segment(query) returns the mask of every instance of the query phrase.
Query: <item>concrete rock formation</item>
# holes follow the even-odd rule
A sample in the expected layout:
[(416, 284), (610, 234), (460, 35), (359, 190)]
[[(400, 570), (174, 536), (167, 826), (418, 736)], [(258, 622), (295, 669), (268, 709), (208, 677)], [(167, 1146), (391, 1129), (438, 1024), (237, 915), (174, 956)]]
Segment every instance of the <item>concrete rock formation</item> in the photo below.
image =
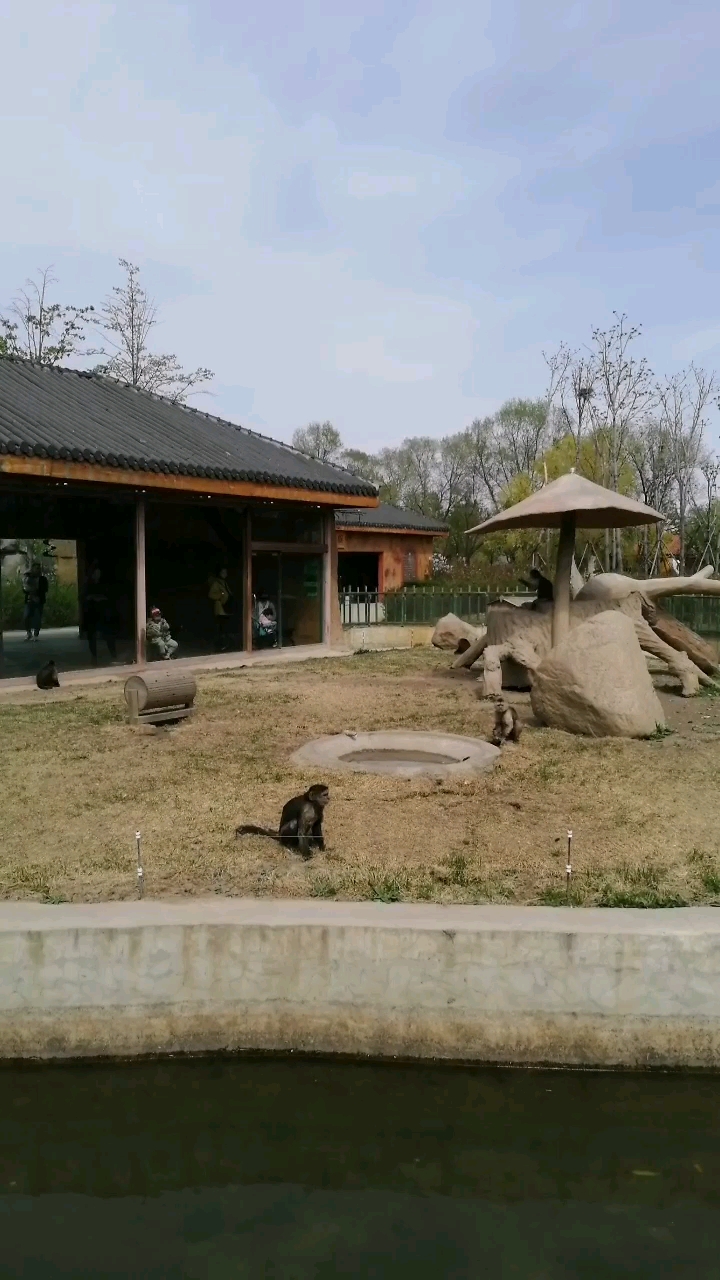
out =
[[(673, 639), (669, 640), (671, 625), (662, 621), (669, 617), (637, 591), (613, 600), (581, 599), (573, 601), (570, 612), (570, 630), (605, 610), (617, 610), (632, 619), (641, 648), (664, 662), (667, 669), (680, 683), (683, 696), (697, 695), (699, 684), (714, 685), (711, 673), (718, 672), (717, 662), (713, 665), (714, 656), (701, 639), (677, 622), (672, 629)], [(551, 604), (541, 603), (533, 610), (498, 603), (489, 605), (487, 617), (487, 632), (482, 640), (458, 655), (453, 662), (454, 667), (471, 666), (483, 651), (486, 670), (490, 666), (489, 679), (485, 680), (485, 694), (499, 693), (496, 658), (502, 662), (502, 688), (530, 688), (532, 671), (551, 649)], [(701, 667), (693, 659), (702, 654), (705, 658)]]
[(534, 713), (541, 722), (549, 726), (595, 737), (614, 736), (641, 738), (649, 736), (665, 723), (663, 710), (655, 692), (631, 618), (615, 608), (601, 612), (574, 627), (567, 636), (546, 655), (534, 671), (531, 698)]
[(612, 601), (621, 599), (634, 592), (639, 592), (649, 600), (680, 594), (720, 595), (720, 580), (713, 579), (713, 566), (707, 566), (691, 576), (659, 577), (643, 580), (639, 580), (617, 573), (601, 573), (590, 578), (576, 595), (576, 601), (597, 600)]
[[(438, 648), (455, 652), (461, 651), (464, 647), (460, 642), (467, 641), (472, 648), (485, 634), (486, 630), (484, 626), (476, 627), (462, 620), (453, 613), (449, 613), (438, 620), (435, 626), (431, 640), (432, 645)], [(482, 651), (478, 650), (476, 657)]]

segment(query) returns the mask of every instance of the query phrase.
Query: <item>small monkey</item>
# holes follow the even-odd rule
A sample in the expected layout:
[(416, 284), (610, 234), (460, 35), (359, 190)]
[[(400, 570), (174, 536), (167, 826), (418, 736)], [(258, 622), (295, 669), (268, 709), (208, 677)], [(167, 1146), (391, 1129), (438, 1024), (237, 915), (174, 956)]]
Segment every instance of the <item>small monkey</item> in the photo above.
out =
[(254, 834), (263, 835), (276, 840), (287, 847), (297, 849), (307, 860), (312, 854), (313, 846), (324, 851), (325, 847), (322, 827), (325, 807), (329, 801), (329, 792), (326, 784), (313, 784), (306, 792), (290, 799), (283, 807), (278, 831), (252, 824), (246, 824), (236, 828), (236, 837), (246, 834)]
[(60, 687), (55, 661), (51, 658), (38, 672), (36, 676), (36, 683), (38, 688), (42, 690), (47, 690)]
[(502, 699), (497, 702), (495, 709), (495, 721), (491, 741), (493, 745), (500, 747), (509, 741), (515, 743), (519, 742), (521, 728), (517, 711)]
[(536, 592), (536, 598), (537, 602), (552, 602), (554, 598), (554, 592), (553, 583), (547, 578), (536, 568), (532, 568), (529, 572), (529, 576), (533, 582), (527, 582), (524, 578), (522, 582)]

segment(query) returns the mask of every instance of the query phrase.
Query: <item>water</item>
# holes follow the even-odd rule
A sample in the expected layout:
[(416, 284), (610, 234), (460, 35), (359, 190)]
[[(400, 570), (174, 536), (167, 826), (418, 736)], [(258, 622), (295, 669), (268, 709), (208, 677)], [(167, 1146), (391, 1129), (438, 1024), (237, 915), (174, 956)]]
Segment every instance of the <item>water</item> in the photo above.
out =
[(720, 1274), (720, 1079), (346, 1064), (307, 1061), (227, 1059), (93, 1066), (70, 1065), (0, 1070), (0, 1274), (30, 1280), (89, 1277), (169, 1280), (391, 1278), (395, 1280), (613, 1280), (716, 1279)]
[(353, 751), (340, 757), (341, 760), (348, 762), (377, 763), (420, 763), (453, 764), (458, 762), (457, 757), (421, 750), (390, 748), (368, 748)]

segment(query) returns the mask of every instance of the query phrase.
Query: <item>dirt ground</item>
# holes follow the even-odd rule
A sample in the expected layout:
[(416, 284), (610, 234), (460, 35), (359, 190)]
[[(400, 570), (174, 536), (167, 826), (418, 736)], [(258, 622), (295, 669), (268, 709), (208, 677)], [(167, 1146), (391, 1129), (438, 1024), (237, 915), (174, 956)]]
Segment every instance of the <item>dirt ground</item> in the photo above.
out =
[[(534, 725), (527, 695), (514, 696), (525, 726), (519, 746), (507, 746), (494, 772), (470, 781), (405, 780), (331, 772), (321, 779), (288, 763), (292, 751), (310, 738), (331, 732), (405, 727), (489, 736), (493, 711), (476, 699), (473, 673), (449, 671), (451, 656), (427, 648), (201, 676), (196, 717), (180, 726), (151, 734), (126, 725), (121, 685), (52, 694), (14, 694), (0, 701), (0, 768), (2, 772), (2, 838), (0, 842), (0, 896), (58, 902), (133, 898), (136, 894), (135, 830), (142, 831), (147, 896), (209, 893), (362, 899), (666, 906), (720, 901), (720, 842), (717, 808), (720, 780), (720, 698), (663, 696), (671, 732), (645, 742), (578, 738)], [(307, 861), (261, 837), (233, 838), (236, 825), (247, 820), (275, 826), (284, 800), (320, 779), (332, 789), (325, 827), (329, 849)], [(573, 829), (572, 884), (568, 895), (565, 876), (567, 829)]]

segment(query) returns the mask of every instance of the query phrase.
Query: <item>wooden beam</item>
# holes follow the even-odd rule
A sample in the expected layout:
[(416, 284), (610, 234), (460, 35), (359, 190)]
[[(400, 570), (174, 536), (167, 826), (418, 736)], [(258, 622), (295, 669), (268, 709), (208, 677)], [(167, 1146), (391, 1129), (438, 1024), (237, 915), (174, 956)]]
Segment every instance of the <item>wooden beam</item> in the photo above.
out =
[(324, 555), (328, 546), (327, 542), (315, 543), (259, 541), (252, 541), (251, 545), (253, 551), (281, 552), (289, 554), (308, 555)]
[(62, 481), (76, 481), (153, 490), (244, 498), (253, 498), (289, 502), (299, 502), (328, 507), (378, 507), (378, 497), (328, 492), (288, 486), (223, 480), (199, 477), (149, 472), (137, 472), (97, 464), (11, 455), (0, 455), (0, 473)]
[(147, 610), (146, 587), (146, 548), (145, 499), (141, 497), (136, 500), (135, 515), (135, 646), (136, 652), (135, 659), (138, 666), (143, 667), (146, 663), (146, 630)]
[(247, 508), (244, 519), (243, 557), (243, 648), (247, 653), (252, 651), (252, 612), (253, 602), (252, 577), (251, 510)]

